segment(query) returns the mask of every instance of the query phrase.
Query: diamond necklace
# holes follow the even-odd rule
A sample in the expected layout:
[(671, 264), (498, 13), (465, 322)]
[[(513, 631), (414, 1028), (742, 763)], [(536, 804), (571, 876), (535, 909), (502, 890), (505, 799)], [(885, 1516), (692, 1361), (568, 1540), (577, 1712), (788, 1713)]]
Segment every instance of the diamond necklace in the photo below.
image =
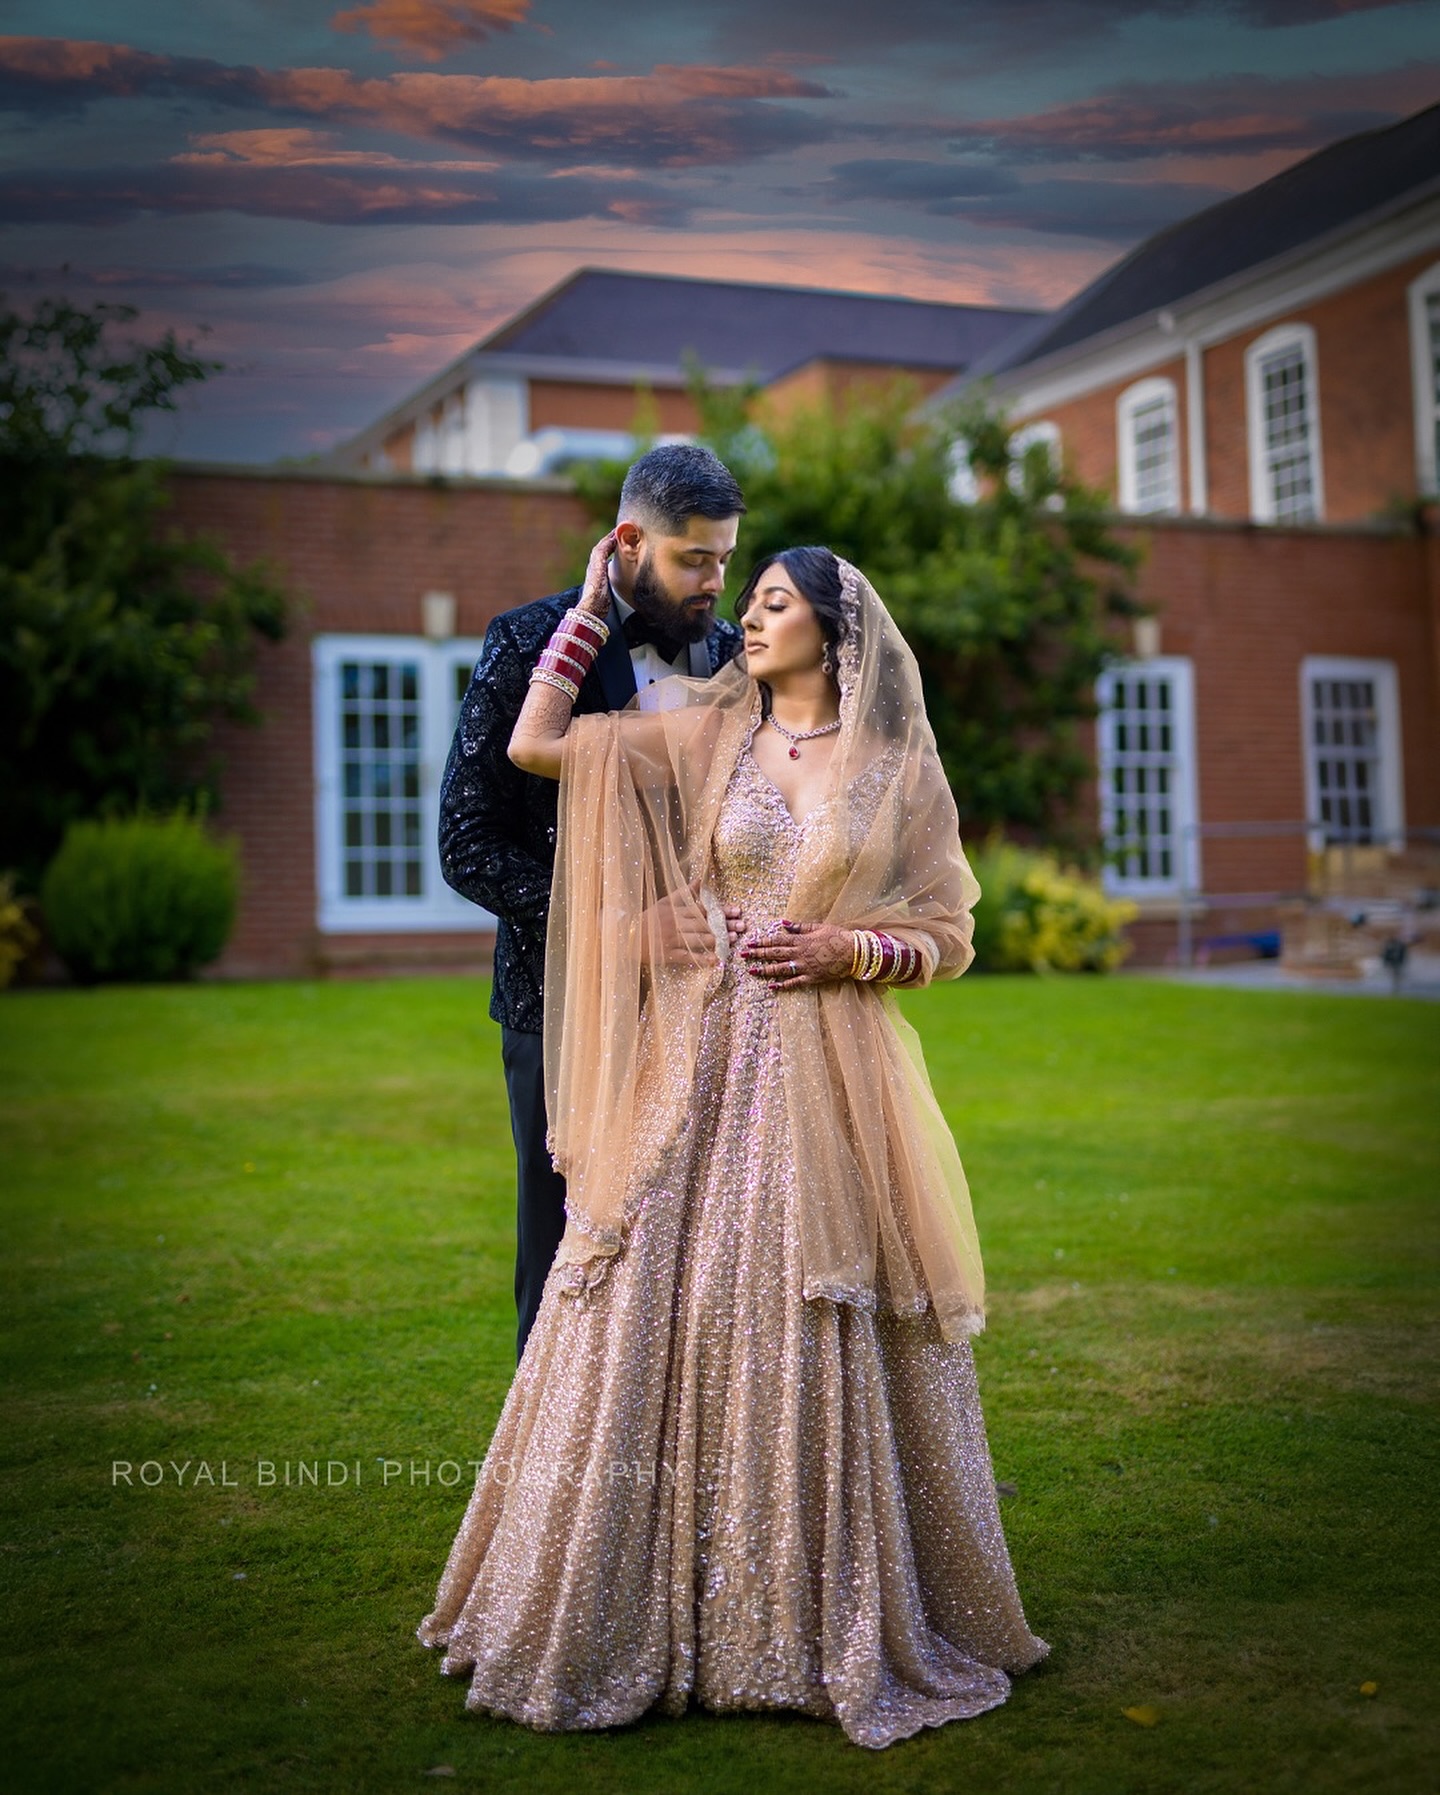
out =
[(835, 732), (840, 728), (842, 722), (838, 718), (834, 721), (818, 728), (805, 731), (792, 732), (779, 722), (772, 713), (767, 713), (764, 719), (790, 742), (788, 753), (790, 759), (800, 759), (800, 753), (797, 743)]

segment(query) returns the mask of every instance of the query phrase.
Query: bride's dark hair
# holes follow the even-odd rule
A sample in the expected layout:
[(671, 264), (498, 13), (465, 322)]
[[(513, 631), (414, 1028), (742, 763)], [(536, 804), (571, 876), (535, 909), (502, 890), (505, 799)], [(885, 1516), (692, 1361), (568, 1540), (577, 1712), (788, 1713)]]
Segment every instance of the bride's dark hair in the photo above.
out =
[(844, 633), (841, 579), (837, 557), (824, 546), (797, 546), (763, 558), (756, 565), (736, 601), (736, 617), (743, 618), (764, 573), (777, 564), (782, 566), (797, 589), (811, 605), (831, 654), (832, 664), (838, 665), (838, 648)]

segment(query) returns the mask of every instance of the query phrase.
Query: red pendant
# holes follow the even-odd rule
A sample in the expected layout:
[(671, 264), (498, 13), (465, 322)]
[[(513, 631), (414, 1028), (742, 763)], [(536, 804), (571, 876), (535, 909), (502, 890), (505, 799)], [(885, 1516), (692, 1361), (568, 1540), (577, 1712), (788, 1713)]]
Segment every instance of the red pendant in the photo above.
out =
[(793, 759), (800, 758), (798, 746), (792, 745), (789, 750), (789, 757)]

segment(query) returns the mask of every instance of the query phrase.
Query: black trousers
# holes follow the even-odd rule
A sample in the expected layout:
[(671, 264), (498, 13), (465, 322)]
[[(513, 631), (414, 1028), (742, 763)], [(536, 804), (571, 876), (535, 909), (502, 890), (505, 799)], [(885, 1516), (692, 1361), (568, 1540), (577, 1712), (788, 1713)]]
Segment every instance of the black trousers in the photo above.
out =
[(522, 1354), (540, 1304), (543, 1288), (565, 1228), (565, 1180), (553, 1170), (546, 1146), (547, 1121), (544, 1086), (542, 1037), (540, 1033), (502, 1028), (502, 1053), (517, 1163), (517, 1251), (514, 1290), (518, 1317), (517, 1363)]

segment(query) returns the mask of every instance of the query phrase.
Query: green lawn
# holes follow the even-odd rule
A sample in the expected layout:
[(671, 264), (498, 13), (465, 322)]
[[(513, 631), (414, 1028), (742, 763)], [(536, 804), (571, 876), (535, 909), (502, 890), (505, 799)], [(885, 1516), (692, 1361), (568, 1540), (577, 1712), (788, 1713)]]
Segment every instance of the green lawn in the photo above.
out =
[[(1435, 1257), (1440, 1008), (1416, 1003), (1188, 988), (1143, 980), (970, 979), (907, 999), (971, 1176), (991, 1287), (990, 1329), (976, 1344), (997, 1477), (1018, 1488), (1002, 1507), (1029, 1619), (1054, 1652), (999, 1711), (869, 1754), (803, 1716), (654, 1719), (610, 1734), (547, 1736), (463, 1712), (463, 1691), (414, 1640), (469, 1490), (409, 1481), (408, 1465), (481, 1455), (513, 1371), (510, 1150), (498, 1050), (481, 983), (424, 981), (19, 994), (0, 1001), (0, 1152), (5, 1170), (3, 1576), (10, 1607), (5, 1754), (25, 1790), (386, 1790), (424, 1786), (427, 1769), (452, 1765), (455, 1784), (498, 1791), (896, 1792), (1419, 1791), (1435, 1787)], [(260, 1487), (260, 1461), (345, 1463), (342, 1487)], [(161, 1487), (113, 1485), (114, 1460), (167, 1466)], [(1123, 1717), (1131, 1705), (1159, 1710), (1150, 1728)]]

